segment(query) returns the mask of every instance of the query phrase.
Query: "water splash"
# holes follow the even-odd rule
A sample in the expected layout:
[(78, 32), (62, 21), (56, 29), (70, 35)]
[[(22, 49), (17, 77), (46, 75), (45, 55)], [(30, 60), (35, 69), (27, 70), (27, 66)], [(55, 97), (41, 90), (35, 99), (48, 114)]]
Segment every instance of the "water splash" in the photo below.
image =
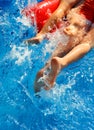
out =
[(37, 0), (16, 0), (15, 4), (18, 6), (19, 10), (22, 10), (24, 7), (32, 4), (33, 5), (37, 3)]
[(62, 28), (58, 29), (54, 32), (52, 33), (48, 33), (47, 36), (49, 40), (50, 41), (46, 44), (45, 45), (44, 51), (44, 55), (46, 55), (46, 53), (52, 53), (58, 45), (60, 43), (64, 44), (62, 45), (67, 45), (67, 44), (69, 40), (69, 36), (66, 35), (62, 32), (64, 31), (61, 32), (62, 29), (63, 31), (64, 25)]
[(24, 123), (22, 124), (15, 118), (10, 115), (7, 116), (9, 121), (15, 123), (17, 127), (18, 125), (20, 128), (21, 129), (26, 130), (30, 130), (30, 128), (27, 128), (27, 127)]
[[(50, 41), (48, 46), (45, 42), (45, 48), (41, 45), (35, 47), (33, 46), (30, 51), (27, 46), (20, 44), (19, 45), (21, 36), (24, 32), (24, 24), (19, 24), (25, 22), (19, 19), (17, 9), (21, 9), (27, 5), (28, 1), (23, 1), (25, 0), (20, 1), (16, 0), (16, 5), (14, 0), (13, 8), (9, 8), (10, 12), (4, 12), (3, 16), (0, 16), (0, 21), (2, 26), (1, 30), (4, 32), (1, 36), (1, 42), (3, 43), (1, 47), (1, 55), (4, 53), (5, 57), (3, 58), (1, 57), (0, 66), (0, 104), (1, 102), (0, 109), (0, 130), (8, 129), (35, 130), (49, 130), (88, 130), (94, 130), (94, 106), (93, 108), (94, 100), (94, 65), (93, 67), (94, 59), (94, 54), (92, 50), (81, 62), (76, 63), (76, 67), (72, 66), (63, 71), (59, 77), (60, 81), (55, 84), (54, 88), (49, 91), (42, 90), (40, 93), (40, 98), (36, 97), (31, 89), (35, 76), (36, 71), (39, 70), (42, 65), (44, 65), (40, 63), (43, 62), (43, 58), (39, 52), (42, 49), (38, 50), (42, 46), (44, 54), (49, 53), (56, 47), (57, 40), (56, 36), (52, 37), (52, 42)], [(28, 67), (28, 65), (31, 61), (33, 59), (32, 69)], [(7, 44), (2, 40), (3, 36), (7, 42)], [(14, 32), (12, 36), (9, 36), (10, 32)], [(8, 35), (4, 35), (6, 31)], [(33, 55), (32, 55), (32, 49), (33, 47)], [(26, 27), (29, 27), (27, 23)], [(27, 68), (26, 66), (25, 62), (27, 63)], [(17, 22), (16, 17), (18, 17)], [(16, 40), (17, 39), (17, 44), (16, 45)], [(30, 34), (31, 37), (31, 31)]]
[(31, 23), (29, 19), (27, 19), (24, 15), (22, 18), (18, 17), (17, 20), (17, 22), (19, 22), (28, 27), (31, 27)]
[(15, 64), (20, 65), (24, 62), (25, 62), (26, 58), (30, 63), (31, 59), (30, 57), (32, 52), (32, 50), (30, 50), (29, 52), (28, 47), (20, 47), (22, 46), (16, 47), (18, 46), (14, 45), (13, 44), (12, 49), (10, 53), (10, 58), (15, 59), (16, 59)]

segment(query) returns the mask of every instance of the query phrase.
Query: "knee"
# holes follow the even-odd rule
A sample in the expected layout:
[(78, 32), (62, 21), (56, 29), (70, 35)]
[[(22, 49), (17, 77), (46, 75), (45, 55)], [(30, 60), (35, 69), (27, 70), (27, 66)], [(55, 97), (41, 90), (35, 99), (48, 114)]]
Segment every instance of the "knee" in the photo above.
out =
[(81, 49), (82, 47), (83, 52), (87, 53), (91, 48), (91, 45), (88, 43), (84, 43), (86, 44), (81, 44)]

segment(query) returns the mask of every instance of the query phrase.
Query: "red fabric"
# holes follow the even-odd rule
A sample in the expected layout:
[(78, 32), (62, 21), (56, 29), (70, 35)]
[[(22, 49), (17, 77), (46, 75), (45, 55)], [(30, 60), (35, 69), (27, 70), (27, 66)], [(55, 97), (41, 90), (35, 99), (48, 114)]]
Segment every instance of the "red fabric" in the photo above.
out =
[(81, 14), (83, 14), (86, 18), (92, 22), (94, 22), (94, 0), (85, 0), (82, 6), (80, 12), (81, 10)]
[(22, 10), (22, 14), (26, 15), (27, 18), (28, 16), (31, 20), (32, 21), (34, 22), (34, 18), (36, 21), (37, 29), (39, 32), (47, 20), (56, 9), (58, 6), (60, 2), (60, 0), (45, 0), (43, 1), (38, 3), (34, 6), (31, 5)]
[[(37, 27), (38, 32), (39, 32), (47, 20), (51, 15), (57, 8), (60, 2), (60, 0), (42, 0), (44, 1), (40, 2), (33, 6), (32, 5), (28, 6), (24, 9), (22, 10), (22, 14), (26, 15), (25, 16), (30, 18), (33, 23), (34, 23), (34, 19), (35, 19)], [(94, 0), (85, 0), (81, 7), (80, 13), (83, 14), (86, 18), (94, 23)], [(51, 29), (51, 32), (55, 31), (59, 24), (59, 28), (61, 23), (59, 23), (56, 28), (55, 26), (52, 31)]]

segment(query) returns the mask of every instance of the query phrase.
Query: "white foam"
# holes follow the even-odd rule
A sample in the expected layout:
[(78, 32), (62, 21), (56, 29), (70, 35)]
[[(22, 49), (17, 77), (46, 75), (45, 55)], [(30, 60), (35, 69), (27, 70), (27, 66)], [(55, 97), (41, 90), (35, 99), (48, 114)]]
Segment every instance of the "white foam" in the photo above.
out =
[[(21, 11), (24, 7), (32, 4), (33, 5), (37, 3), (37, 0), (26, 0), (28, 1), (24, 0), (16, 0), (15, 3)], [(27, 5), (26, 6), (26, 4), (27, 4)]]
[(27, 73), (25, 71), (24, 74), (21, 76), (20, 81), (21, 82), (27, 75)]
[(58, 46), (59, 43), (62, 43), (63, 45), (67, 45), (67, 44), (69, 40), (69, 36), (68, 36), (63, 33), (63, 29), (65, 27), (61, 27), (63, 28), (57, 29), (54, 33), (48, 33), (47, 36), (49, 39), (49, 43), (47, 44), (45, 44), (44, 55), (46, 55), (46, 53), (50, 52), (48, 53), (52, 53), (54, 49)]
[(31, 22), (30, 21), (27, 17), (23, 16), (22, 18), (18, 17), (17, 20), (17, 22), (19, 22), (26, 26), (31, 27)]
[(31, 49), (29, 52), (28, 47), (20, 47), (22, 46), (16, 47), (18, 46), (14, 45), (13, 44), (12, 49), (10, 53), (10, 56), (12, 59), (16, 59), (15, 64), (20, 65), (27, 59), (28, 61), (32, 60), (30, 58), (32, 51)]

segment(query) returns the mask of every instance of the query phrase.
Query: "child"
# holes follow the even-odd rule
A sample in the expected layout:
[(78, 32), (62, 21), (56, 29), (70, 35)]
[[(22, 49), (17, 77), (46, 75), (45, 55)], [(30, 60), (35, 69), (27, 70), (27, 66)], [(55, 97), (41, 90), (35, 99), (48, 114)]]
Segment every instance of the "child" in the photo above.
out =
[[(68, 42), (65, 47), (64, 45), (60, 43), (57, 47), (55, 51), (53, 53), (51, 58), (47, 64), (46, 64), (44, 68), (39, 71), (36, 77), (35, 84), (34, 89), (35, 87), (35, 92), (41, 91), (40, 90), (43, 85), (44, 89), (48, 90), (53, 87), (55, 81), (57, 76), (59, 73), (61, 69), (62, 69), (71, 63), (77, 60), (83, 56), (93, 47), (94, 47), (94, 37), (93, 39), (94, 30), (93, 25), (91, 28), (91, 25), (94, 19), (94, 13), (93, 15), (94, 9), (93, 4), (94, 6), (94, 0), (86, 0), (81, 4), (77, 6), (77, 7), (73, 9), (68, 13), (67, 17), (69, 24), (68, 26), (63, 29), (65, 30), (63, 30), (66, 35), (69, 36), (69, 42)], [(45, 77), (45, 81), (43, 82), (39, 81), (40, 77), (42, 77), (44, 74), (45, 70), (49, 69), (50, 67), (51, 64), (51, 69), (47, 76)], [(88, 14), (87, 12), (89, 12), (89, 16)], [(90, 28), (90, 32), (89, 30)], [(86, 34), (87, 32), (87, 36)], [(84, 40), (83, 38), (84, 36)]]

